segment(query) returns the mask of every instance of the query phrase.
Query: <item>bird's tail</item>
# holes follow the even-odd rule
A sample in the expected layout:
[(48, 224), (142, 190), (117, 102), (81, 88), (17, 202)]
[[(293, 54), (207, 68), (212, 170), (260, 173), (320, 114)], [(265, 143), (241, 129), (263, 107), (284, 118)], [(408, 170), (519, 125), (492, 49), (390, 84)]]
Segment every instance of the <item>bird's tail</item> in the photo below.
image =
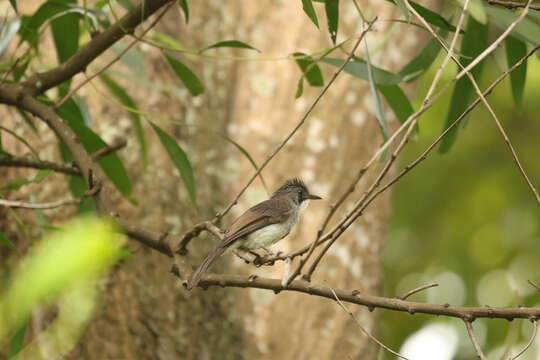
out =
[(219, 256), (223, 254), (228, 247), (219, 246), (210, 253), (207, 256), (198, 267), (192, 274), (189, 279), (187, 285), (187, 289), (190, 290), (198, 285), (201, 277), (216, 260)]

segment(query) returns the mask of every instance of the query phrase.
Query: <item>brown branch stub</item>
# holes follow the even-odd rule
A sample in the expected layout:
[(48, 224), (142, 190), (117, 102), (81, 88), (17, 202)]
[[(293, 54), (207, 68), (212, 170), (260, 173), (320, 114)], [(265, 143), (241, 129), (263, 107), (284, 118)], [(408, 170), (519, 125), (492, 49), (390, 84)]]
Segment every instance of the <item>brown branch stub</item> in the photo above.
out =
[(528, 283), (532, 286), (539, 291), (540, 291), (540, 286), (535, 283), (534, 281), (530, 280), (528, 280)]
[(402, 300), (405, 300), (412, 295), (419, 292), (427, 289), (430, 288), (439, 286), (439, 284), (437, 283), (430, 283), (411, 290), (406, 293), (398, 298)]
[(121, 149), (127, 145), (127, 140), (123, 139), (119, 139), (115, 141), (112, 144), (97, 151), (91, 155), (92, 159), (96, 161), (108, 155)]
[(44, 170), (46, 169), (54, 171), (71, 175), (81, 175), (80, 170), (76, 167), (72, 165), (52, 162), (50, 161), (39, 161), (35, 159), (25, 156), (0, 156), (0, 167), (20, 167), (27, 168), (40, 169)]
[(203, 231), (207, 231), (211, 233), (217, 237), (221, 240), (225, 239), (223, 233), (212, 221), (205, 221), (196, 225), (182, 236), (181, 240), (177, 244), (176, 248), (175, 253), (181, 255), (185, 255), (188, 253), (187, 246), (191, 240), (199, 236)]
[(482, 360), (486, 360), (486, 358), (482, 351), (480, 346), (477, 340), (472, 327), (472, 322), (467, 320), (464, 320), (464, 322), (472, 344), (478, 357)]
[[(512, 9), (523, 8), (526, 6), (526, 3), (520, 2), (511, 1), (491, 0), (486, 0), (488, 4), (493, 5), (502, 6), (512, 10)], [(530, 5), (529, 9), (540, 11), (540, 5)]]

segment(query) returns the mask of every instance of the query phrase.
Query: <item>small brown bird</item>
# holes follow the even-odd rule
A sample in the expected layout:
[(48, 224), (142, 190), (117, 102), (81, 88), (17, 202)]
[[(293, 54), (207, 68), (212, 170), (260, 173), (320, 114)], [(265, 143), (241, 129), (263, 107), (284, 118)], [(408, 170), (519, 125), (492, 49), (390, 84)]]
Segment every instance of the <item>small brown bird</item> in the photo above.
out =
[(321, 199), (321, 197), (311, 194), (302, 180), (295, 178), (287, 181), (271, 195), (270, 199), (262, 202), (250, 208), (234, 221), (227, 231), (224, 240), (211, 252), (207, 256), (193, 273), (188, 281), (187, 287), (189, 291), (198, 284), (201, 277), (222, 253), (229, 249), (233, 249), (243, 252), (267, 247), (274, 244), (288, 235), (298, 220), (301, 212), (307, 207), (309, 200)]

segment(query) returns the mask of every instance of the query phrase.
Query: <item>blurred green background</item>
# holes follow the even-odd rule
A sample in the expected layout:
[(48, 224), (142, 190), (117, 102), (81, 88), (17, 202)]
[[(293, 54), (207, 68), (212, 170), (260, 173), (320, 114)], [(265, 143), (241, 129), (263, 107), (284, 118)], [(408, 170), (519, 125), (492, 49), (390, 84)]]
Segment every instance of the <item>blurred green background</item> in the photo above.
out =
[[(449, 153), (442, 154), (436, 149), (432, 155), (393, 187), (393, 213), (389, 226), (383, 254), (384, 276), (382, 294), (391, 297), (398, 296), (414, 288), (435, 281), (441, 285), (412, 296), (410, 300), (456, 305), (531, 306), (540, 303), (540, 293), (527, 283), (528, 278), (540, 284), (540, 210), (530, 190), (521, 176), (502, 137), (484, 106), (480, 104), (469, 116), (466, 127), (461, 129), (456, 142)], [(513, 144), (526, 171), (535, 186), (540, 188), (540, 61), (534, 56), (528, 60), (527, 78), (523, 104), (519, 107), (515, 105), (511, 92), (509, 79), (504, 80), (488, 98)], [(456, 319), (439, 318), (388, 311), (380, 311), (379, 334), (383, 342), (395, 350), (399, 350), (410, 336), (424, 327), (436, 323), (443, 324), (450, 333), (442, 333), (456, 353), (452, 359), (467, 359), (475, 357), (463, 323)], [(532, 325), (527, 321), (479, 320), (473, 323), (480, 341), (488, 357), (499, 358), (506, 346), (518, 346), (527, 341)], [(451, 91), (420, 119), (420, 132), (417, 140), (406, 147), (400, 163), (399, 170), (412, 161), (442, 132), (446, 119)], [(507, 68), (504, 52), (500, 51), (486, 61), (479, 86), (484, 89)], [(427, 74), (422, 77), (415, 101), (417, 110), (442, 59), (442, 55)], [(456, 67), (449, 66), (441, 83), (445, 84), (456, 72)], [(519, 359), (536, 358), (537, 349), (533, 349)], [(412, 358), (441, 359), (431, 352), (431, 356)], [(396, 358), (386, 353), (380, 358)]]

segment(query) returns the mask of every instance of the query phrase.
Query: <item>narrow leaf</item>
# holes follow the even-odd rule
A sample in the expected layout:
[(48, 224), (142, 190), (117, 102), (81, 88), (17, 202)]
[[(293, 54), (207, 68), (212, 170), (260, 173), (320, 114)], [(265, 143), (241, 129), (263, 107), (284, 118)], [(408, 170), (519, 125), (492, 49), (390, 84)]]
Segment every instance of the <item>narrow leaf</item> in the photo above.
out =
[[(145, 73), (144, 62), (143, 57), (140, 52), (136, 47), (133, 47), (121, 56), (120, 61), (128, 67), (132, 73), (137, 75), (139, 77), (144, 77)], [(111, 49), (115, 54), (119, 54), (126, 49), (126, 45), (120, 43), (116, 43), (118, 44), (113, 45)]]
[[(462, 42), (462, 47), (461, 51), (464, 55), (459, 58), (461, 62), (465, 67), (485, 49), (487, 45), (488, 30), (488, 26), (477, 22), (473, 17), (469, 17), (466, 32)], [(462, 77), (455, 84), (444, 129), (448, 128), (462, 113), (472, 101), (472, 97), (474, 93), (474, 89), (468, 77)], [(440, 153), (447, 153), (455, 141), (459, 128), (463, 127), (464, 121), (462, 121), (460, 127), (456, 127), (445, 136), (441, 142), (439, 149)], [(482, 61), (470, 71), (476, 80), (479, 80), (484, 62)]]
[(257, 49), (248, 44), (245, 43), (237, 40), (225, 40), (227, 41), (222, 41), (209, 46), (205, 48), (200, 51), (201, 53), (207, 50), (214, 48), (228, 47), (235, 48), (241, 48), (253, 50), (259, 52), (261, 51)]
[(47, 177), (53, 173), (53, 170), (39, 170), (37, 174), (31, 179), (19, 179), (1, 188), (0, 189), (1, 190), (5, 191), (18, 190), (24, 186), (30, 184), (36, 184), (41, 182)]
[(10, 343), (8, 360), (15, 360), (17, 355), (21, 350), (23, 348), (25, 336), (29, 318), (25, 319), (27, 320), (24, 320), (15, 333)]
[(196, 185), (192, 167), (185, 153), (178, 144), (176, 140), (169, 135), (158, 126), (152, 122), (150, 123), (160, 140), (181, 176), (190, 197), (194, 205), (197, 206), (196, 195)]
[(402, 12), (406, 21), (409, 22), (410, 20), (410, 16), (409, 11), (404, 1), (405, 0), (396, 0), (397, 4)]
[[(527, 70), (527, 62), (525, 62), (510, 73), (511, 86), (514, 102), (519, 106), (522, 102)], [(525, 43), (518, 39), (512, 36), (508, 36), (505, 40), (507, 62), (509, 67), (513, 66), (517, 62), (527, 54), (527, 47)]]
[[(121, 103), (130, 108), (137, 109), (137, 107), (134, 101), (124, 89), (110, 77), (104, 73), (99, 76), (102, 81), (108, 88), (118, 99)], [(140, 117), (138, 113), (130, 111), (129, 114), (130, 115), (139, 145), (144, 166), (146, 167), (148, 160), (148, 156), (146, 140), (144, 134)]]
[(305, 13), (311, 20), (315, 25), (318, 29), (319, 27), (317, 16), (311, 0), (302, 0), (303, 10)]
[[(98, 135), (89, 128), (85, 122), (83, 114), (79, 105), (73, 99), (69, 99), (66, 103), (61, 106), (58, 111), (59, 115), (66, 121), (81, 141), (83, 146), (89, 153), (93, 153), (107, 146), (107, 143), (101, 139)], [(132, 185), (126, 170), (122, 162), (116, 153), (112, 153), (100, 159), (98, 163), (105, 173), (116, 187), (125, 197), (129, 196), (132, 190)]]
[[(373, 77), (375, 84), (380, 85), (387, 85), (385, 86), (395, 85), (401, 82), (402, 78), (400, 75), (391, 73), (385, 70), (376, 67), (371, 65)], [(363, 59), (356, 58), (351, 61), (345, 66), (344, 71), (354, 76), (361, 78), (365, 80), (369, 80), (369, 77), (367, 64)], [(336, 67), (340, 67), (344, 61), (343, 59), (328, 58), (324, 58), (322, 61)]]
[(167, 55), (165, 55), (170, 65), (175, 73), (194, 97), (204, 92), (204, 87), (196, 75), (186, 66), (182, 63), (171, 57)]
[(189, 10), (188, 5), (186, 0), (179, 0), (179, 4), (184, 13), (185, 17), (186, 25), (189, 21)]
[(10, 0), (10, 4), (11, 4), (16, 13), (18, 13), (17, 4), (16, 5), (16, 0)]
[(324, 81), (322, 75), (322, 73), (319, 67), (313, 59), (309, 56), (303, 53), (298, 52), (293, 54), (296, 58), (296, 62), (302, 71), (309, 84), (312, 86), (320, 86), (324, 85)]
[[(540, 36), (540, 24), (526, 17), (517, 24), (511, 32), (512, 35), (521, 40), (529, 43), (533, 45), (536, 45)], [(519, 14), (503, 8), (491, 6), (486, 8), (489, 20), (502, 30), (506, 30), (510, 25), (510, 24), (516, 20)]]
[(403, 81), (407, 82), (411, 82), (417, 78), (427, 70), (433, 63), (437, 57), (441, 49), (440, 45), (436, 39), (431, 39), (415, 58), (412, 59), (409, 63), (405, 65), (399, 73), (403, 77)]
[(396, 118), (403, 124), (414, 111), (412, 106), (407, 97), (399, 85), (386, 86), (382, 85), (378, 85), (377, 87), (396, 116)]
[(130, 0), (117, 0), (120, 5), (125, 9), (129, 11), (133, 9), (134, 9), (134, 7)]
[[(51, 27), (56, 50), (59, 63), (63, 63), (69, 59), (78, 49), (79, 33), (79, 15), (75, 13), (66, 13), (68, 14), (58, 17), (51, 21)], [(76, 3), (76, 0), (64, 0), (64, 3)]]
[[(448, 21), (443, 17), (435, 12), (432, 11), (413, 1), (409, 1), (412, 7), (429, 23), (440, 28), (448, 31), (455, 32), (456, 28)], [(397, 0), (386, 0), (395, 4)]]
[(296, 90), (295, 98), (298, 98), (302, 96), (303, 92), (304, 75), (303, 77), (302, 75), (299, 79), (297, 87), (297, 92)]
[[(365, 42), (367, 65), (368, 78), (370, 89), (372, 94), (373, 100), (375, 107), (376, 117), (379, 123), (382, 136), (385, 142), (388, 138), (388, 130), (385, 123), (384, 115), (374, 79), (369, 53), (367, 42)], [(383, 154), (383, 159), (385, 157)]]
[(33, 121), (27, 113), (19, 108), (17, 108), (18, 113), (20, 114), (23, 119), (32, 130), (33, 130), (37, 135), (38, 131)]
[(8, 22), (4, 22), (0, 24), (0, 57), (5, 53), (8, 48), (10, 43), (17, 33), (20, 27), (21, 23), (20, 19), (16, 19)]
[(330, 36), (334, 45), (336, 44), (337, 32), (338, 32), (339, 12), (339, 0), (325, 0), (325, 7), (328, 25)]
[(17, 248), (14, 245), (7, 237), (4, 233), (0, 231), (0, 243), (3, 244), (12, 250), (16, 252), (18, 252)]

